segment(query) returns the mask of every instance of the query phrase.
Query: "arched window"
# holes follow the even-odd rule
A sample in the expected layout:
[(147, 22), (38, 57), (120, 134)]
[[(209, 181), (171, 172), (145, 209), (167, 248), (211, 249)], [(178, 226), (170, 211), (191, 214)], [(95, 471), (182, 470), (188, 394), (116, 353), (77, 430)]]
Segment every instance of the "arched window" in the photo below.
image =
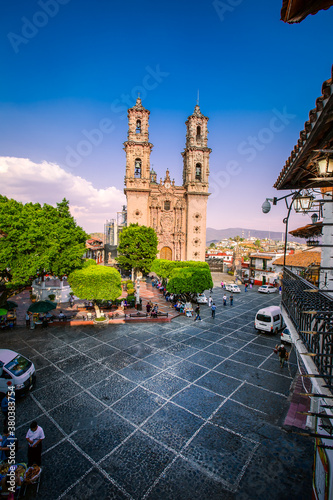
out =
[(164, 202), (164, 210), (168, 211), (169, 209), (170, 211), (171, 202), (170, 204), (170, 200), (169, 202), (168, 200)]
[(138, 119), (136, 123), (136, 133), (141, 133), (141, 120)]
[(135, 166), (134, 177), (137, 178), (141, 178), (141, 160), (137, 158), (135, 161)]
[(196, 136), (197, 134), (197, 139), (200, 139), (201, 137), (201, 127), (199, 126), (197, 126), (197, 132)]
[(202, 168), (200, 163), (198, 163), (196, 164), (195, 175), (195, 180), (201, 181), (202, 177)]

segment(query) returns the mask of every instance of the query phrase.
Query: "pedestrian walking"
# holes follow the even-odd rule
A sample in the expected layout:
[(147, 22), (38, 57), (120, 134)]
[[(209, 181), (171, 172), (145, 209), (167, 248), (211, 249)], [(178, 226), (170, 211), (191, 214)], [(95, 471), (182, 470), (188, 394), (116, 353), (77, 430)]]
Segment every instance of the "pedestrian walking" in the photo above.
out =
[(279, 286), (279, 293), (281, 296), (282, 292), (282, 288), (283, 287)]
[(224, 293), (223, 300), (223, 305), (226, 306), (227, 300), (227, 298), (225, 294)]
[(234, 305), (233, 304), (233, 294), (231, 294), (230, 297), (230, 306)]
[(39, 425), (38, 427), (37, 421), (33, 421), (30, 425), (30, 427), (26, 435), (26, 439), (28, 442), (28, 468), (34, 464), (41, 466), (42, 441), (45, 439), (44, 431)]
[(5, 427), (7, 425), (8, 415), (8, 409), (9, 397), (8, 392), (3, 398), (1, 401), (1, 410), (3, 414), (4, 418), (4, 423)]
[(195, 310), (196, 316), (194, 320), (195, 321), (199, 320), (200, 321), (201, 321), (200, 312), (200, 306), (198, 305)]
[(209, 307), (211, 307), (213, 302), (213, 300), (210, 295), (208, 302)]
[(221, 281), (221, 286), (222, 290), (224, 287), (224, 283), (225, 282)]
[(25, 317), (26, 323), (26, 328), (29, 328), (30, 326), (30, 316), (27, 310)]
[(275, 350), (277, 354), (278, 352), (281, 369), (284, 365), (284, 362), (288, 360), (289, 356), (289, 352), (288, 352), (283, 344), (279, 345), (281, 346), (276, 345), (274, 350)]
[(0, 462), (7, 462), (8, 459), (10, 454), (10, 450), (9, 445), (12, 444), (12, 440), (11, 440), (9, 431), (7, 427), (4, 427), (2, 435), (2, 440), (0, 440)]
[(248, 285), (246, 282), (245, 287), (245, 292), (247, 292)]
[(212, 318), (215, 318), (216, 308), (216, 306), (214, 302), (213, 303), (211, 307), (212, 314)]

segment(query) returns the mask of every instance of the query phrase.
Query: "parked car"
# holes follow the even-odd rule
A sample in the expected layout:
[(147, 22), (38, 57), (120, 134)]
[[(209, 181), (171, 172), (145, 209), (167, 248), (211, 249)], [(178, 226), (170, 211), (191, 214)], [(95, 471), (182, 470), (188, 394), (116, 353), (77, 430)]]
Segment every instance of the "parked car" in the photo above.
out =
[(203, 293), (198, 293), (196, 299), (197, 303), (202, 304), (206, 304), (208, 301), (206, 295)]
[(15, 394), (18, 396), (23, 394), (31, 390), (35, 383), (36, 377), (35, 365), (28, 359), (16, 352), (8, 349), (0, 349), (0, 393), (6, 394), (9, 385), (15, 385)]
[(230, 284), (226, 284), (225, 287), (226, 290), (234, 293), (240, 293), (241, 291), (239, 287), (234, 283), (228, 283)]
[(263, 286), (259, 287), (258, 292), (265, 293), (273, 293), (277, 291), (277, 290), (278, 289), (271, 285), (261, 285)]
[(285, 342), (291, 344), (292, 342), (291, 334), (288, 328), (285, 328), (281, 333), (281, 342)]

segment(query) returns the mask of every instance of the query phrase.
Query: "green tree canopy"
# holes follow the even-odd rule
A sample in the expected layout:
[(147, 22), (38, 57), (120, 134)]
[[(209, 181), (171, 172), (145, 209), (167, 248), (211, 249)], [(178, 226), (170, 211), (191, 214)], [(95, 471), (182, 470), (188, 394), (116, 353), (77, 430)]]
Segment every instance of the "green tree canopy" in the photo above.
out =
[(261, 247), (261, 242), (258, 238), (256, 241), (255, 239), (254, 245), (258, 247), (258, 248)]
[[(98, 300), (116, 300), (122, 293), (120, 273), (114, 268), (94, 265), (90, 265), (80, 269), (78, 269), (72, 272), (68, 277), (68, 281), (75, 295), (82, 299), (91, 300), (95, 302)], [(95, 303), (95, 306), (97, 317), (100, 317), (99, 307)]]
[(174, 269), (179, 268), (189, 267), (194, 268), (205, 268), (209, 270), (209, 266), (207, 262), (189, 261), (172, 261), (164, 259), (155, 259), (151, 267), (151, 271), (156, 273), (160, 278), (165, 279), (170, 278), (172, 273)]
[(83, 268), (89, 267), (92, 266), (96, 266), (97, 264), (95, 260), (90, 258), (88, 259), (84, 259), (83, 264)]
[(212, 242), (209, 246), (209, 248), (216, 248), (216, 246), (214, 242)]
[(187, 300), (193, 300), (197, 293), (203, 293), (204, 291), (213, 287), (213, 283), (210, 270), (203, 267), (195, 267), (191, 266), (189, 267), (185, 267), (175, 268), (172, 272), (167, 285), (167, 290), (172, 293), (180, 294), (185, 296)]
[(87, 235), (82, 228), (77, 225), (69, 210), (69, 202), (65, 199), (55, 207), (46, 204), (42, 205), (30, 203), (24, 204), (0, 195), (0, 251), (0, 274), (10, 296), (11, 291), (18, 290), (30, 282), (38, 273), (50, 273), (60, 277), (67, 275), (75, 269), (82, 266), (82, 257), (85, 251), (85, 244)]
[(119, 237), (118, 254), (117, 260), (120, 267), (125, 270), (129, 270), (134, 269), (136, 275), (138, 271), (145, 273), (150, 271), (153, 262), (156, 257), (158, 241), (156, 233), (154, 229), (146, 226), (140, 226), (137, 224), (130, 224), (128, 227), (124, 228)]
[(195, 261), (173, 261), (161, 259), (156, 259), (153, 263), (151, 270), (157, 274), (162, 279), (169, 280), (166, 286), (169, 292), (184, 295), (187, 300), (193, 300), (196, 294), (213, 287), (213, 283), (208, 263)]

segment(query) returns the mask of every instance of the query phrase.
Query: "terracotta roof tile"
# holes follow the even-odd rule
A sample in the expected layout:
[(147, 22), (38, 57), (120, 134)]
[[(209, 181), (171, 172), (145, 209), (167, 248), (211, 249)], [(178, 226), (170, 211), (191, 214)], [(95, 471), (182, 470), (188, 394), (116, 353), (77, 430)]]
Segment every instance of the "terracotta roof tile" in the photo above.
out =
[(333, 64), (331, 70), (331, 77), (322, 84), (322, 95), (316, 99), (316, 107), (309, 112), (309, 120), (305, 122), (304, 129), (300, 133), (300, 138), (294, 148), (281, 171), (277, 180), (273, 186), (278, 189), (283, 189), (283, 183), (288, 173), (292, 168), (294, 162), (298, 157), (303, 148), (307, 142), (309, 136), (315, 127), (317, 121), (323, 110), (333, 98)]
[(294, 23), (298, 23), (302, 21), (309, 15), (314, 15), (320, 10), (326, 10), (330, 8), (333, 4), (333, 0), (318, 0), (314, 1), (304, 0), (283, 0), (281, 11), (281, 20), (285, 22), (290, 24)]
[[(307, 268), (310, 264), (320, 265), (321, 261), (321, 252), (317, 251), (312, 251), (310, 252), (306, 251), (301, 253), (291, 254), (286, 256), (286, 266), (299, 267)], [(280, 257), (273, 262), (274, 265), (283, 265), (284, 261), (284, 257)]]

